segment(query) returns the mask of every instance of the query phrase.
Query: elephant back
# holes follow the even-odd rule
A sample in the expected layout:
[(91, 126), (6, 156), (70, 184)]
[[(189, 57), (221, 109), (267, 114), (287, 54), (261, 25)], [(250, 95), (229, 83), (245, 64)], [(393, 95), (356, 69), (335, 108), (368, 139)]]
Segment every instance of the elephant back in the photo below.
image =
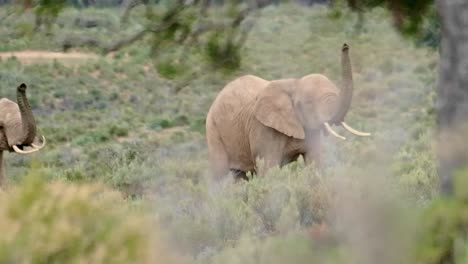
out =
[(251, 75), (245, 75), (234, 80), (227, 84), (221, 92), (217, 96), (210, 109), (210, 115), (216, 123), (222, 122), (224, 120), (233, 120), (244, 109), (250, 106), (256, 98), (257, 94), (267, 86), (269, 82), (261, 78)]

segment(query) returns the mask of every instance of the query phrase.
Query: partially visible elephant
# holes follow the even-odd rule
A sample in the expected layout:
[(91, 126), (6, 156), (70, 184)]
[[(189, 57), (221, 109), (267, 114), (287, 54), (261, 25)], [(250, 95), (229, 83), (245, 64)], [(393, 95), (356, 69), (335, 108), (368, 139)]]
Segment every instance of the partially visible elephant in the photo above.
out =
[(352, 71), (348, 45), (344, 44), (342, 48), (342, 78), (343, 84), (340, 91), (326, 76), (319, 74), (311, 74), (298, 79), (285, 79), (269, 81), (250, 75), (242, 76), (227, 84), (214, 101), (207, 115), (206, 124), (206, 133), (212, 171), (215, 176), (227, 175), (230, 169), (238, 177), (246, 179), (245, 173), (249, 171), (256, 172), (256, 158), (263, 158), (267, 168), (277, 165), (281, 166), (296, 160), (299, 155), (303, 155), (306, 163), (315, 162), (316, 166), (321, 167), (320, 153), (321, 131), (329, 133), (341, 139), (346, 139), (333, 131), (330, 125), (340, 125), (353, 134), (360, 136), (369, 136), (369, 133), (360, 132), (352, 128), (344, 122), (344, 118), (350, 107), (353, 91)]
[(15, 152), (21, 154), (30, 154), (44, 147), (46, 142), (44, 137), (42, 135), (42, 144), (41, 139), (37, 135), (35, 119), (32, 112), (31, 107), (26, 96), (26, 91), (27, 87), (23, 82), (17, 89), (17, 103), (16, 103), (6, 98), (0, 98), (0, 185), (3, 185), (4, 178), (3, 167), (3, 151)]

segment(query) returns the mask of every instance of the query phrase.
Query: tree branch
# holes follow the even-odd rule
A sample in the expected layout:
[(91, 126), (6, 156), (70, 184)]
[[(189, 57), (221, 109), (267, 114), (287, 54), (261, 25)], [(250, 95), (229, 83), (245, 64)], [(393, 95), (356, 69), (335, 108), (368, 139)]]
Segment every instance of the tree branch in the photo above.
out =
[(147, 29), (143, 29), (131, 36), (117, 41), (111, 44), (107, 47), (103, 49), (105, 54), (118, 50), (135, 42), (143, 38), (149, 31)]

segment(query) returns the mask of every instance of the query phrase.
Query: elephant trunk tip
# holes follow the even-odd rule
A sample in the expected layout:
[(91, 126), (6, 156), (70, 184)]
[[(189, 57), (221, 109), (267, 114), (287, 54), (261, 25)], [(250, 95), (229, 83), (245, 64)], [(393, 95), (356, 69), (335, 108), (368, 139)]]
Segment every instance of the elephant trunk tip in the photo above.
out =
[(24, 93), (26, 91), (27, 87), (25, 83), (21, 83), (17, 88), (18, 93), (19, 92), (23, 92)]
[(344, 43), (342, 49), (343, 52), (345, 52), (349, 50), (349, 47), (347, 43)]

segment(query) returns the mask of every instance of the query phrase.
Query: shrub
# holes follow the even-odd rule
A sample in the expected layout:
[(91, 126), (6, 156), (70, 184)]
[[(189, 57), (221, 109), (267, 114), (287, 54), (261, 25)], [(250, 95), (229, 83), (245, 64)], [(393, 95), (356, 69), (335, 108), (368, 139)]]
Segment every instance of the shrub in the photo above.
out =
[(107, 132), (101, 131), (94, 131), (87, 134), (80, 136), (77, 137), (74, 141), (74, 143), (78, 146), (82, 146), (86, 145), (91, 144), (101, 143), (109, 140), (109, 136)]
[(289, 235), (285, 237), (276, 236), (265, 239), (261, 239), (250, 237), (242, 238), (239, 242), (236, 247), (231, 248), (227, 248), (222, 252), (213, 257), (210, 263), (243, 264), (260, 264), (293, 263), (297, 264), (308, 263), (343, 263), (347, 262), (339, 250), (339, 248), (335, 248), (328, 250), (313, 244), (309, 238), (303, 235)]
[(316, 174), (313, 168), (305, 166), (303, 161), (283, 169), (276, 168), (269, 171), (265, 177), (255, 177), (249, 182), (234, 184), (229, 180), (219, 184), (206, 181), (206, 177), (200, 177), (200, 171), (193, 172), (193, 163), (179, 161), (170, 164), (164, 163), (159, 164), (163, 167), (158, 176), (158, 184), (159, 188), (155, 200), (159, 215), (165, 230), (169, 233), (170, 241), (185, 253), (189, 253), (197, 258), (207, 258), (225, 248), (234, 246), (242, 235), (251, 236), (259, 238), (277, 234), (287, 234), (298, 231), (314, 223), (319, 223), (325, 220), (328, 205), (327, 188), (322, 182), (320, 175)]
[(129, 131), (129, 130), (128, 126), (124, 125), (119, 125), (113, 124), (109, 129), (109, 134), (112, 136), (123, 137), (128, 135)]
[(157, 250), (150, 220), (147, 216), (129, 210), (121, 196), (116, 192), (110, 191), (99, 185), (75, 185), (59, 182), (47, 184), (32, 169), (23, 182), (16, 187), (0, 195), (0, 231), (2, 235), (0, 239), (0, 263), (152, 263), (154, 253), (158, 253), (158, 263), (166, 263), (165, 253), (154, 251)]
[(421, 222), (417, 244), (417, 249), (415, 252), (415, 258), (418, 263), (436, 264), (437, 263), (467, 263), (468, 255), (468, 237), (467, 233), (468, 227), (468, 192), (466, 191), (468, 186), (468, 170), (465, 169), (457, 174), (454, 181), (454, 197), (441, 197), (432, 201), (429, 207), (423, 211), (420, 217)]

